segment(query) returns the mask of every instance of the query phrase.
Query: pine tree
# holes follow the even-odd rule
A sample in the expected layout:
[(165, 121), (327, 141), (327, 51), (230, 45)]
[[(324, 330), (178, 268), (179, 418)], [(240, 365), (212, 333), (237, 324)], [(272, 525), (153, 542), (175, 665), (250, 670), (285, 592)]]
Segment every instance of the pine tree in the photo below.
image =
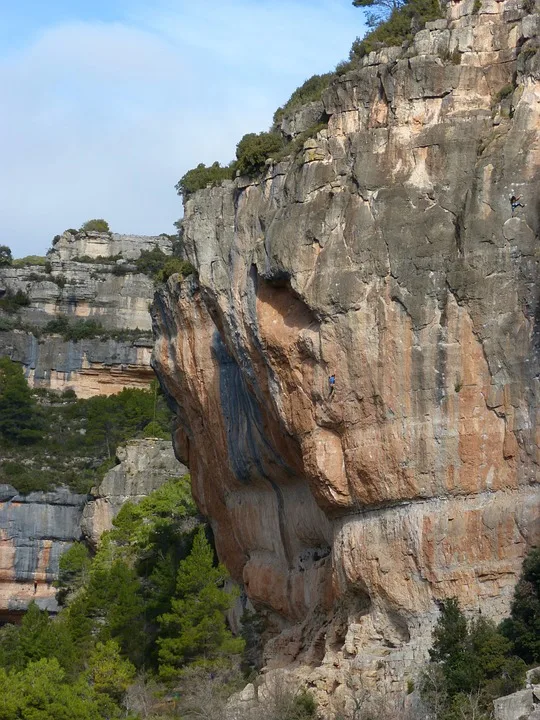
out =
[(534, 549), (524, 561), (520, 579), (515, 589), (514, 597), (511, 608), (511, 617), (501, 623), (501, 632), (513, 642), (515, 653), (529, 664), (540, 662), (540, 549)]
[(175, 677), (181, 668), (189, 664), (196, 664), (209, 667), (223, 663), (228, 656), (240, 653), (244, 644), (242, 638), (235, 638), (227, 627), (225, 615), (235, 598), (222, 587), (227, 575), (223, 565), (214, 566), (213, 552), (201, 528), (196, 534), (190, 555), (180, 564), (177, 576), (176, 595), (171, 604), (171, 612), (163, 614), (159, 620), (163, 632), (166, 636), (158, 639), (159, 649), (159, 674), (165, 679)]
[(22, 366), (12, 361), (8, 358), (0, 358), (0, 433), (6, 440), (20, 444), (26, 444), (35, 442), (41, 438), (39, 414), (30, 389), (24, 376)]

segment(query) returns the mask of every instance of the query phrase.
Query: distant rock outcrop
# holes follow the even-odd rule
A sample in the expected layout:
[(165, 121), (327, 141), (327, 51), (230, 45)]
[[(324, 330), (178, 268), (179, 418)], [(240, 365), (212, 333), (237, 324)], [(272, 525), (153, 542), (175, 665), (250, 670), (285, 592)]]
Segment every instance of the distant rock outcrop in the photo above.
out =
[[(172, 252), (172, 242), (169, 236), (144, 237), (92, 232), (66, 233), (59, 236), (47, 257), (47, 264), (0, 268), (0, 291), (14, 294), (21, 291), (28, 299), (29, 305), (22, 305), (14, 315), (3, 314), (0, 318), (0, 354), (24, 364), (30, 385), (57, 390), (73, 389), (79, 397), (117, 393), (125, 387), (147, 387), (153, 377), (149, 363), (152, 343), (150, 318), (148, 308), (155, 292), (152, 278), (139, 272), (133, 261), (144, 251), (158, 246), (166, 255)], [(91, 320), (100, 324), (104, 332), (102, 336), (76, 341), (66, 340), (59, 334), (43, 333), (43, 327), (60, 316), (72, 322)]]
[(112, 521), (127, 500), (138, 501), (162, 485), (166, 480), (186, 474), (188, 470), (176, 458), (170, 441), (155, 439), (137, 439), (118, 449), (117, 456), (120, 463), (107, 472), (99, 487), (91, 489), (91, 498), (84, 508), (81, 525), (83, 535), (89, 544), (96, 548), (103, 532), (112, 528)]
[(16, 618), (33, 599), (43, 609), (53, 612), (58, 610), (52, 583), (57, 576), (59, 558), (72, 542), (81, 538), (81, 516), (88, 496), (73, 493), (64, 487), (51, 492), (36, 492), (23, 496), (10, 485), (0, 485), (0, 622)]
[(149, 438), (132, 441), (117, 451), (119, 463), (106, 474), (99, 488), (91, 496), (75, 494), (64, 488), (49, 492), (36, 492), (23, 496), (10, 485), (0, 485), (0, 623), (17, 619), (33, 599), (41, 608), (53, 613), (58, 610), (53, 583), (58, 575), (59, 557), (75, 541), (86, 539), (95, 546), (101, 533), (112, 527), (112, 520), (126, 500), (138, 501), (172, 478), (181, 476), (187, 472), (186, 468), (176, 460), (170, 441)]

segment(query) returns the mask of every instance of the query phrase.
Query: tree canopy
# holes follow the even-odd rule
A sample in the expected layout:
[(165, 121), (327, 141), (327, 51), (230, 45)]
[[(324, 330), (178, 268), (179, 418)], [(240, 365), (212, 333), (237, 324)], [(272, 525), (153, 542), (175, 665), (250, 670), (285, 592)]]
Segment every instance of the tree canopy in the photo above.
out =
[(12, 264), (12, 254), (11, 250), (8, 246), (4, 245), (0, 245), (0, 267), (8, 266)]

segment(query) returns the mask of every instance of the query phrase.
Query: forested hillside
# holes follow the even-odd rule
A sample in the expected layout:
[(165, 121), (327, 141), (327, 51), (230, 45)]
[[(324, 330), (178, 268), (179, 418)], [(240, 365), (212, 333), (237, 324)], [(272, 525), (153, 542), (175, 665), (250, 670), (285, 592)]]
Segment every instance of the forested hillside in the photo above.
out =
[(64, 483), (76, 492), (85, 493), (100, 480), (104, 472), (115, 463), (115, 451), (118, 445), (133, 437), (156, 437), (169, 438), (171, 414), (155, 381), (150, 390), (126, 389), (116, 395), (78, 399), (71, 390), (60, 394), (45, 390), (31, 390), (25, 379), (22, 366), (6, 358), (0, 358), (0, 482), (10, 484), (22, 493), (50, 489)]

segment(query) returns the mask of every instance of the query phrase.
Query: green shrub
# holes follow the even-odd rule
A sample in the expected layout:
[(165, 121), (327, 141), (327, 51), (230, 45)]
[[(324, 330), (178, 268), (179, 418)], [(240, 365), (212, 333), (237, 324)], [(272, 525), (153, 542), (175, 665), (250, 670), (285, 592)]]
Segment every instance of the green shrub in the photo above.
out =
[(176, 257), (173, 257), (166, 260), (163, 266), (156, 274), (155, 278), (157, 282), (163, 283), (167, 281), (172, 275), (177, 274), (181, 275), (182, 277), (186, 277), (194, 273), (195, 271), (192, 265), (188, 262)]
[(0, 317), (0, 332), (5, 332), (10, 331), (16, 328), (17, 324), (16, 319), (11, 317)]
[(34, 265), (45, 266), (47, 261), (46, 257), (42, 256), (33, 255), (29, 255), (22, 258), (15, 259), (12, 263), (13, 267), (24, 267), (30, 265)]
[(481, 0), (474, 0), (474, 2), (472, 12), (474, 14), (478, 14), (482, 6)]
[(442, 17), (442, 13), (439, 0), (408, 0), (410, 1), (392, 11), (389, 18), (363, 37), (355, 40), (352, 46), (349, 57), (350, 61), (354, 61), (360, 59), (371, 52), (385, 46), (400, 46), (404, 42), (412, 40), (414, 33), (423, 27), (425, 23)]
[(305, 104), (316, 101), (321, 99), (323, 93), (329, 85), (334, 76), (334, 73), (327, 73), (322, 75), (314, 75), (309, 78), (299, 87), (294, 91), (287, 102), (281, 107), (276, 110), (273, 120), (275, 124), (279, 123), (284, 116)]
[(101, 218), (99, 219), (92, 219), (87, 221), (81, 226), (80, 231), (85, 232), (91, 231), (103, 233), (109, 233), (110, 231), (108, 222)]
[(68, 229), (64, 232), (73, 235), (77, 235), (79, 231), (75, 229), (71, 228)]
[(233, 163), (223, 167), (217, 161), (207, 168), (202, 162), (195, 168), (187, 172), (179, 181), (175, 187), (178, 194), (183, 196), (185, 199), (198, 190), (219, 185), (225, 180), (234, 178), (235, 167)]
[(501, 632), (512, 641), (516, 654), (529, 664), (540, 662), (540, 549), (533, 549), (523, 563), (522, 574), (516, 586), (509, 619), (505, 620), (501, 625)]
[(263, 132), (258, 134), (252, 133), (246, 134), (239, 142), (236, 150), (237, 162), (236, 167), (239, 174), (251, 177), (255, 176), (261, 172), (265, 166), (266, 160), (278, 153), (283, 147), (284, 143), (280, 134), (273, 132)]
[(495, 98), (496, 103), (500, 102), (511, 95), (514, 91), (514, 86), (510, 83), (504, 86), (496, 93)]
[(523, 683), (526, 667), (523, 661), (512, 655), (512, 644), (495, 626), (493, 622), (481, 616), (468, 622), (456, 598), (443, 600), (441, 614), (433, 633), (433, 645), (429, 652), (431, 663), (421, 677), (420, 692), (425, 702), (440, 720), (452, 720), (460, 716), (467, 717), (467, 712), (463, 713), (472, 697), (476, 696), (480, 712), (487, 714), (495, 697), (515, 692)]
[(59, 316), (46, 324), (43, 328), (44, 334), (61, 334), (64, 340), (77, 342), (80, 340), (93, 338), (101, 336), (104, 331), (103, 327), (100, 322), (90, 319), (79, 319), (71, 322), (67, 316)]
[(155, 277), (162, 269), (170, 256), (165, 254), (157, 244), (151, 250), (147, 250), (142, 252), (139, 258), (135, 261), (135, 265), (138, 271), (151, 277)]
[(8, 289), (4, 295), (0, 299), (0, 310), (10, 314), (16, 314), (21, 308), (30, 306), (30, 300), (27, 294), (20, 290), (18, 290), (14, 293), (13, 291)]

